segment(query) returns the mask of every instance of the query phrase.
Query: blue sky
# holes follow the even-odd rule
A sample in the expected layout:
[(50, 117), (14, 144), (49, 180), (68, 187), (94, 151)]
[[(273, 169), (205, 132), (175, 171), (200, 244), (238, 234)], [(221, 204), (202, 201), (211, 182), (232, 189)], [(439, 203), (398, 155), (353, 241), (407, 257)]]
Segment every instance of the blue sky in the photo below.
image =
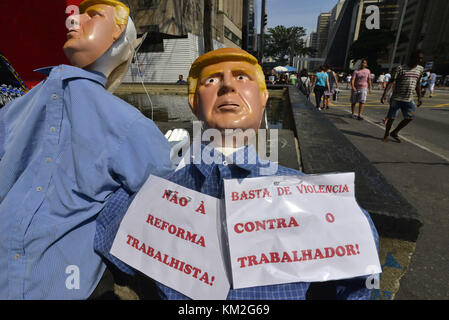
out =
[[(307, 34), (316, 30), (317, 20), (318, 17), (321, 12), (329, 12), (339, 0), (266, 0), (266, 10), (268, 17), (268, 27), (274, 27), (278, 25), (283, 25), (287, 27), (294, 26), (301, 26), (307, 29)], [(256, 0), (257, 2), (256, 6), (258, 11), (257, 16), (257, 20), (258, 30), (260, 27), (260, 20), (261, 0)]]

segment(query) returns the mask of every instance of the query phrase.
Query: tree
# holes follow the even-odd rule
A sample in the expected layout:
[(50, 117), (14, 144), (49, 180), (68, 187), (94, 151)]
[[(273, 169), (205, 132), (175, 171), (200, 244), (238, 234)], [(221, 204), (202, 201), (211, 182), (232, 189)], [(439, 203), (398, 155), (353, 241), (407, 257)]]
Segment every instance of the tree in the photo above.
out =
[(264, 55), (266, 57), (272, 57), (278, 62), (285, 64), (289, 59), (291, 64), (295, 55), (306, 55), (311, 56), (315, 51), (314, 49), (305, 47), (305, 43), (303, 38), (306, 34), (306, 30), (302, 27), (295, 26), (287, 28), (284, 26), (280, 25), (273, 28), (269, 28), (265, 38)]

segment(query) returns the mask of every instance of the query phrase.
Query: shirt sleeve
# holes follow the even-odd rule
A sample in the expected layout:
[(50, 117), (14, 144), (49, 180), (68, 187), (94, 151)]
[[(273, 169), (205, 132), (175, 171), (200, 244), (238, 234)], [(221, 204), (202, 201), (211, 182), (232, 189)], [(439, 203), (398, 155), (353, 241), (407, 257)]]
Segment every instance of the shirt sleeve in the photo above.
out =
[(141, 117), (132, 123), (127, 133), (120, 142), (118, 149), (112, 160), (112, 167), (113, 173), (121, 184), (128, 192), (133, 193), (137, 192), (150, 175), (164, 176), (172, 171), (172, 165), (170, 159), (170, 146), (168, 142), (156, 125), (151, 120)]
[(120, 260), (109, 253), (123, 218), (135, 195), (131, 195), (122, 188), (120, 188), (112, 194), (108, 199), (103, 210), (101, 211), (96, 220), (96, 231), (94, 239), (94, 250), (103, 257), (114, 265), (121, 271), (130, 275), (135, 275), (135, 269)]

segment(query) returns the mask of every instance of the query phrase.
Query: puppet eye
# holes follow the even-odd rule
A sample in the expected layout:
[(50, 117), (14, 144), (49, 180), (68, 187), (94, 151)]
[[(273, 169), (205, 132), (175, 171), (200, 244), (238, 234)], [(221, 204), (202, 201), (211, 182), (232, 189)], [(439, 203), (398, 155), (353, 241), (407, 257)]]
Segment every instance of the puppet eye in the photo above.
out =
[(237, 80), (249, 80), (249, 77), (247, 75), (241, 74), (242, 75), (238, 75)]
[(212, 78), (207, 78), (205, 82), (206, 86), (208, 84), (213, 84), (218, 83), (218, 78), (214, 77), (210, 77)]
[(96, 16), (101, 16), (101, 15), (98, 11), (94, 10), (92, 10), (88, 12), (89, 16), (92, 18)]

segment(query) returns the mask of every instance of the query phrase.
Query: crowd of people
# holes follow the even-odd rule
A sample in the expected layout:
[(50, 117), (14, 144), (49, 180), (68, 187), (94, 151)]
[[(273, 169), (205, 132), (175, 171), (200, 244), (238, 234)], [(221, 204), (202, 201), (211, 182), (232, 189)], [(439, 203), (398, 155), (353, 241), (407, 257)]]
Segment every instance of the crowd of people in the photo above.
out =
[[(415, 118), (415, 104), (412, 97), (416, 92), (418, 108), (422, 103), (422, 99), (429, 91), (429, 98), (433, 97), (435, 88), (439, 80), (437, 74), (432, 70), (425, 71), (422, 65), (424, 57), (421, 51), (416, 51), (411, 57), (409, 62), (405, 65), (397, 67), (390, 71), (384, 72), (377, 76), (368, 68), (368, 59), (362, 59), (358, 68), (352, 72), (343, 72), (337, 73), (328, 65), (321, 65), (316, 73), (309, 73), (307, 69), (303, 69), (299, 74), (299, 78), (295, 78), (295, 81), (289, 81), (288, 75), (281, 73), (276, 73), (273, 69), (267, 79), (270, 84), (293, 84), (309, 99), (312, 92), (315, 97), (315, 107), (319, 110), (329, 109), (329, 99), (338, 100), (339, 85), (351, 91), (350, 99), (351, 107), (351, 118), (364, 121), (363, 113), (368, 94), (372, 94), (373, 89), (383, 90), (381, 103), (389, 102), (390, 106), (387, 115), (382, 120), (386, 127), (385, 134), (382, 141), (387, 142), (391, 136), (396, 142), (401, 142), (398, 133)], [(400, 109), (404, 118), (390, 134), (392, 124)], [(359, 107), (356, 115), (356, 108), (358, 103)]]

